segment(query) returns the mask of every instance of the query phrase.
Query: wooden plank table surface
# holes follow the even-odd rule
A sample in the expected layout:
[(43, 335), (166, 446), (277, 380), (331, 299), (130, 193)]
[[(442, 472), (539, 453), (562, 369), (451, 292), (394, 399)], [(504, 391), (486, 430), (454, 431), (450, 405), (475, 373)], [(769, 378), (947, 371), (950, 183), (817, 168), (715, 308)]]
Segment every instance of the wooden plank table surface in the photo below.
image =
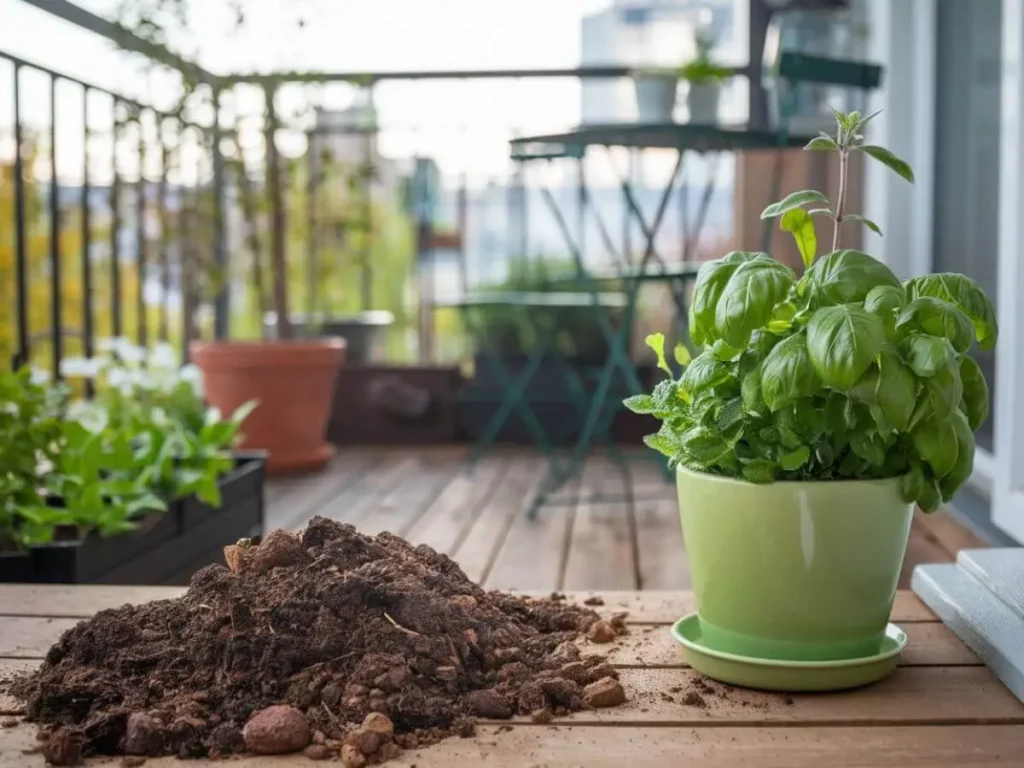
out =
[[(482, 766), (698, 766), (767, 768), (913, 766), (927, 767), (1024, 766), (1024, 706), (911, 592), (898, 593), (892, 619), (906, 630), (911, 640), (897, 670), (888, 680), (854, 691), (826, 694), (777, 694), (717, 686), (721, 693), (705, 695), (700, 705), (684, 704), (684, 694), (697, 677), (668, 635), (668, 624), (695, 607), (691, 592), (606, 592), (600, 612), (628, 611), (629, 633), (613, 647), (597, 646), (618, 669), (630, 701), (619, 708), (583, 712), (539, 726), (522, 717), (506, 723), (483, 722), (472, 739), (453, 738), (425, 749), (407, 752), (388, 765), (463, 768)], [(179, 588), (31, 586), (0, 585), (0, 681), (38, 665), (46, 650), (68, 627), (100, 610), (128, 603), (175, 596)], [(0, 768), (38, 768), (44, 765), (31, 725), (19, 722), (20, 705), (5, 694), (0, 699)], [(147, 768), (226, 765), (235, 768), (275, 768), (312, 765), (305, 757), (290, 757), (181, 762), (172, 758), (148, 759)], [(580, 601), (596, 593), (570, 593), (567, 598)], [(90, 765), (119, 765), (110, 759), (89, 761)]]

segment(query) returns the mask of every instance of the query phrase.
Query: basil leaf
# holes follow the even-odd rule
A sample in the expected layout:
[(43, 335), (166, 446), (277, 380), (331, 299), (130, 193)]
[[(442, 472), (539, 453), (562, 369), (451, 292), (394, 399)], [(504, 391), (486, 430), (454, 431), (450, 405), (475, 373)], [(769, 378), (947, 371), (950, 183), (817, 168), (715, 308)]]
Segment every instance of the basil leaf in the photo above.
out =
[(923, 471), (919, 462), (913, 461), (910, 470), (902, 479), (901, 484), (902, 493), (904, 501), (908, 503), (915, 503), (924, 492), (926, 481)]
[(626, 408), (634, 413), (641, 414), (655, 414), (659, 409), (653, 396), (648, 394), (639, 394), (626, 398), (623, 402)]
[(752, 483), (764, 484), (773, 482), (777, 476), (778, 466), (773, 460), (761, 458), (756, 458), (748, 461), (743, 464), (742, 474), (744, 479)]
[(673, 373), (667, 362), (665, 352), (665, 335), (662, 333), (653, 333), (645, 336), (645, 344), (656, 354), (657, 367), (662, 370), (671, 377)]
[(964, 356), (960, 363), (960, 374), (963, 390), (963, 394), (960, 406), (967, 418), (972, 430), (977, 430), (989, 415), (989, 390), (983, 374), (977, 362), (969, 356)]
[(810, 458), (810, 448), (804, 445), (789, 453), (779, 456), (779, 463), (780, 467), (787, 471), (795, 471), (807, 463)]
[(911, 435), (915, 449), (931, 469), (934, 475), (940, 479), (950, 473), (956, 465), (958, 454), (958, 445), (954, 429), (949, 419), (933, 416), (924, 420), (914, 429)]
[(926, 475), (924, 485), (921, 494), (918, 498), (918, 506), (926, 513), (934, 512), (938, 509), (940, 504), (941, 492), (935, 479)]
[(730, 377), (732, 370), (731, 365), (718, 359), (711, 350), (703, 353), (693, 360), (684, 372), (679, 382), (679, 386), (692, 398), (707, 390), (722, 384)]
[(956, 462), (948, 474), (939, 481), (939, 488), (942, 500), (946, 502), (950, 501), (958, 490), (973, 472), (975, 453), (975, 441), (973, 433), (965, 415), (957, 411), (950, 420), (957, 442), (958, 453)]
[(802, 190), (788, 194), (782, 201), (772, 204), (765, 208), (761, 215), (761, 219), (774, 218), (807, 204), (814, 202), (819, 202), (829, 204), (828, 198), (823, 194), (816, 190)]
[(947, 339), (928, 335), (912, 334), (903, 340), (900, 345), (900, 352), (913, 372), (924, 379), (933, 376), (940, 370), (946, 366), (949, 361), (955, 358), (955, 350)]
[(775, 305), (785, 297), (795, 280), (795, 276), (791, 269), (780, 263), (769, 258), (762, 259), (758, 258), (741, 264), (730, 277), (721, 294), (715, 310), (715, 327), (719, 336), (734, 348), (742, 348), (747, 345), (753, 332), (763, 327), (770, 319)]
[(913, 299), (898, 316), (895, 326), (897, 331), (919, 330), (929, 335), (947, 338), (957, 352), (965, 352), (970, 346), (973, 336), (973, 327), (969, 318), (957, 307), (943, 300), (930, 296), (923, 296)]
[(757, 412), (761, 411), (765, 404), (762, 391), (761, 371), (761, 367), (759, 366), (741, 378), (741, 395), (744, 408), (749, 412)]
[(879, 373), (876, 388), (876, 401), (892, 427), (899, 431), (904, 432), (908, 429), (917, 398), (917, 382), (912, 372), (903, 362), (897, 353), (889, 349), (884, 349), (879, 358)]
[(658, 433), (646, 436), (642, 439), (647, 446), (671, 459), (675, 460), (682, 449), (681, 441), (675, 434), (673, 430), (665, 422), (662, 426)]
[(940, 273), (911, 279), (904, 284), (909, 298), (913, 299), (922, 296), (931, 296), (953, 304), (963, 311), (973, 323), (975, 336), (982, 349), (991, 350), (995, 345), (998, 334), (998, 328), (995, 310), (989, 299), (974, 281), (962, 275), (950, 273)]
[(805, 336), (801, 333), (787, 338), (774, 347), (764, 360), (761, 370), (761, 391), (765, 402), (771, 411), (776, 411), (802, 398), (810, 396), (821, 389), (822, 384), (811, 363)]
[(708, 262), (700, 267), (694, 286), (689, 315), (689, 329), (691, 338), (696, 345), (701, 346), (707, 343), (713, 343), (718, 337), (715, 327), (715, 311), (722, 293), (731, 277), (741, 264), (759, 258), (769, 258), (766, 253), (732, 252), (722, 259)]
[(923, 381), (924, 390), (929, 397), (932, 410), (936, 417), (943, 419), (949, 418), (958, 408), (963, 396), (963, 388), (958, 365), (955, 359), (951, 359), (932, 376)]
[(807, 331), (807, 346), (812, 364), (820, 379), (828, 386), (838, 390), (849, 390), (865, 372), (881, 349), (885, 339), (884, 329), (879, 318), (858, 306), (847, 304), (819, 309), (812, 315)]
[(875, 314), (882, 315), (900, 310), (905, 304), (906, 298), (905, 292), (902, 286), (880, 285), (870, 290), (864, 300), (864, 308)]
[(859, 431), (851, 435), (850, 446), (854, 453), (872, 466), (880, 467), (884, 464), (886, 456), (884, 444), (875, 432)]
[(862, 223), (872, 231), (882, 237), (882, 232), (878, 224), (871, 220), (863, 216), (855, 214), (845, 214), (843, 217), (843, 222), (852, 221)]
[(700, 462), (708, 464), (713, 464), (729, 451), (729, 446), (722, 436), (703, 426), (697, 426), (686, 431), (680, 437), (680, 441), (683, 452)]
[(864, 252), (855, 250), (839, 250), (828, 254), (817, 260), (806, 274), (811, 299), (819, 306), (829, 306), (838, 304), (863, 302), (872, 289), (881, 286), (901, 287), (899, 280), (886, 265)]
[(906, 180), (910, 182), (914, 182), (914, 174), (909, 164), (895, 155), (889, 150), (883, 147), (875, 145), (862, 145), (858, 148), (882, 163)]
[(812, 218), (808, 212), (801, 208), (795, 208), (786, 212), (782, 217), (780, 224), (781, 229), (792, 234), (802, 258), (805, 268), (809, 268), (814, 261), (817, 249), (817, 241), (815, 228)]

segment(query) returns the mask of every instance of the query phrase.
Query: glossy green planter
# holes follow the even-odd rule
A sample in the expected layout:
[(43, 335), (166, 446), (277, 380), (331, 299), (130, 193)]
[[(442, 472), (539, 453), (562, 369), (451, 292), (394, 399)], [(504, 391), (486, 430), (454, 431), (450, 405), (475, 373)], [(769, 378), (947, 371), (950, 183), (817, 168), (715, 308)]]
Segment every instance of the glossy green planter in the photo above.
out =
[(708, 645), (722, 652), (771, 659), (803, 661), (850, 659), (879, 652), (897, 587), (911, 524), (913, 507), (901, 499), (899, 479), (821, 482), (783, 482), (759, 485), (678, 468), (677, 483), (683, 532), (702, 631)]

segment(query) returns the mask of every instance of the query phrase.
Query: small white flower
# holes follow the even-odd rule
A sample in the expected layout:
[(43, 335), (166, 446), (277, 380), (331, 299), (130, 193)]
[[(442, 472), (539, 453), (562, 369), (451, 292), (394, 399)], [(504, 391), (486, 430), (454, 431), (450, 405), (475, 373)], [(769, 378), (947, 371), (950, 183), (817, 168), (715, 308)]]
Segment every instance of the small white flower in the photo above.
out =
[(151, 410), (151, 418), (154, 424), (161, 427), (165, 427), (169, 425), (170, 421), (164, 409), (158, 407)]
[(39, 385), (45, 384), (51, 382), (51, 374), (45, 370), (33, 367), (31, 371), (30, 380), (32, 384)]
[(75, 421), (94, 434), (102, 432), (107, 426), (109, 419), (106, 409), (95, 403), (84, 401), (77, 401), (69, 406), (67, 416), (70, 420)]
[(168, 343), (163, 342), (156, 345), (151, 352), (149, 359), (149, 368), (154, 369), (173, 371), (178, 368), (178, 357), (174, 347)]
[(222, 414), (219, 408), (215, 407), (211, 407), (206, 410), (204, 421), (205, 425), (209, 426), (218, 423), (222, 421)]
[(107, 359), (96, 357), (97, 358), (70, 357), (62, 360), (60, 368), (63, 375), (69, 377), (95, 378), (100, 372)]
[(198, 397), (203, 397), (203, 378), (201, 370), (195, 364), (187, 364), (180, 369), (179, 374), (180, 380), (192, 385), (193, 390)]
[(100, 339), (97, 344), (99, 351), (104, 352), (111, 353), (122, 361), (127, 364), (136, 364), (146, 360), (146, 350), (134, 344), (125, 337), (117, 337), (110, 339)]

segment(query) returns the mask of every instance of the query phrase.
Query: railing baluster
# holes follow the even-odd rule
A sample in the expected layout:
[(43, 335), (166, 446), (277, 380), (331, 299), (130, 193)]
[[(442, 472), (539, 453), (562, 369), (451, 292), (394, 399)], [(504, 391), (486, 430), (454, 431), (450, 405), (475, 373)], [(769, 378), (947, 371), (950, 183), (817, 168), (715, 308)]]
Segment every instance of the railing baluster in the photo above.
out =
[(220, 286), (215, 298), (214, 335), (217, 340), (223, 340), (229, 336), (230, 320), (230, 270), (228, 266), (228, 256), (225, 221), (225, 178), (224, 159), (221, 146), (223, 135), (220, 124), (222, 91), (218, 88), (213, 91), (212, 160), (213, 226), (213, 249), (214, 261), (220, 274)]
[[(81, 194), (81, 234), (82, 304), (82, 353), (87, 358), (93, 357), (94, 352), (92, 298), (93, 287), (92, 282), (91, 247), (91, 222), (89, 156), (90, 134), (89, 120), (90, 114), (89, 105), (90, 89), (84, 86), (83, 93), (83, 180)], [(87, 394), (92, 394), (92, 381), (86, 380)]]
[(16, 63), (14, 67), (14, 125), (15, 147), (14, 172), (14, 197), (16, 274), (18, 351), (15, 365), (29, 363), (30, 353), (28, 277), (26, 246), (26, 209), (24, 175), (23, 140), (21, 117), (21, 66)]
[(52, 371), (55, 380), (60, 378), (63, 340), (62, 317), (62, 292), (60, 236), (61, 230), (58, 171), (57, 164), (57, 78), (51, 75), (50, 84), (50, 158), (51, 171), (49, 200), (50, 230), (51, 323)]
[(111, 251), (110, 256), (112, 336), (117, 337), (121, 336), (122, 330), (121, 303), (120, 246), (120, 181), (117, 156), (120, 131), (120, 121), (119, 112), (121, 105), (116, 96), (113, 101), (112, 150), (111, 220)]
[(158, 134), (160, 142), (161, 174), (158, 189), (157, 200), (160, 235), (158, 254), (161, 284), (161, 304), (159, 334), (162, 341), (167, 342), (169, 338), (170, 292), (170, 274), (167, 202), (168, 172), (168, 151), (164, 133), (164, 124), (162, 120), (158, 122)]
[(137, 145), (138, 163), (136, 240), (137, 292), (136, 302), (137, 322), (137, 334), (139, 345), (146, 346), (148, 342), (147, 324), (145, 300), (145, 284), (147, 268), (147, 244), (145, 227), (147, 208), (145, 170), (146, 148), (142, 115), (140, 110), (137, 123), (138, 133)]

